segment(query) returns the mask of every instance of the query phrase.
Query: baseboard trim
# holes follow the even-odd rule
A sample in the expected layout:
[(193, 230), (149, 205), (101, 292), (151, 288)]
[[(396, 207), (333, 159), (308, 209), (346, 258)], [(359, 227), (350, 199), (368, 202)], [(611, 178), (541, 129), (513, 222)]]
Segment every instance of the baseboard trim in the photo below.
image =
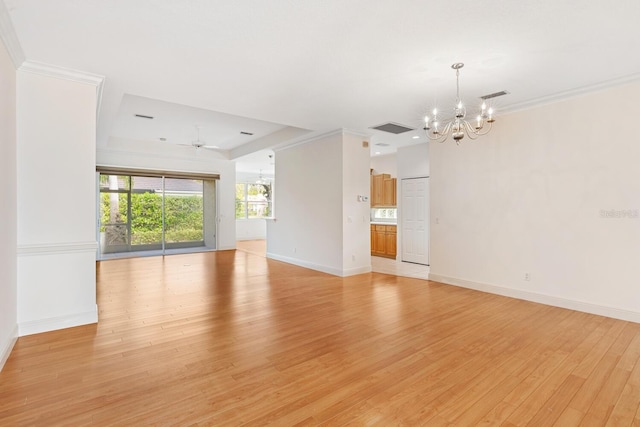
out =
[(371, 271), (371, 265), (368, 271), (351, 272), (357, 269), (341, 270), (337, 268), (329, 267), (325, 265), (317, 264), (299, 259), (284, 256), (275, 254), (267, 251), (267, 258), (273, 259), (277, 261), (280, 261), (295, 265), (324, 273), (330, 274), (334, 276), (344, 277), (353, 275), (358, 274), (367, 273)]
[(631, 322), (640, 323), (640, 313), (612, 307), (600, 305), (543, 294), (508, 288), (490, 284), (476, 282), (430, 273), (429, 280), (446, 284), (514, 298), (567, 309), (608, 317)]
[(9, 357), (18, 337), (18, 325), (16, 324), (12, 332), (9, 337), (8, 341), (4, 344), (0, 353), (0, 372), (3, 369), (5, 364)]
[(246, 236), (239, 238), (237, 236), (236, 241), (244, 241), (261, 240), (265, 240), (267, 236), (263, 235), (257, 235), (255, 236)]
[(372, 268), (371, 265), (367, 265), (369, 266), (360, 267), (356, 267), (348, 269), (344, 269), (343, 272), (342, 277), (346, 277), (355, 275), (364, 274), (372, 272)]
[(98, 323), (98, 309), (96, 304), (94, 309), (89, 311), (76, 313), (68, 315), (24, 322), (19, 323), (18, 327), (19, 332), (19, 336), (23, 336), (46, 332), (94, 323)]

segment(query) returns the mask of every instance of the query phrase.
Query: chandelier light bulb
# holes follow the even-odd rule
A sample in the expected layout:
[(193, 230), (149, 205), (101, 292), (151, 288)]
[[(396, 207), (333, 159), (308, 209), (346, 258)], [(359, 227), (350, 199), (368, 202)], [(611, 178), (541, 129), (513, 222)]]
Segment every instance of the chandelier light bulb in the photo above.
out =
[(434, 107), (433, 112), (434, 118), (437, 114), (437, 108), (435, 108)]

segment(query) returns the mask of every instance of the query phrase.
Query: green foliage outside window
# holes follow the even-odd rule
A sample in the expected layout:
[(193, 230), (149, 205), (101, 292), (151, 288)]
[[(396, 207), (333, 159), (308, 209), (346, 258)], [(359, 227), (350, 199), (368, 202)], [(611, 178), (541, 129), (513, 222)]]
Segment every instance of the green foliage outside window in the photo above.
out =
[[(174, 195), (166, 194), (165, 199), (165, 238), (167, 242), (194, 241), (203, 240), (203, 197), (198, 195)], [(162, 195), (150, 192), (131, 194), (131, 244), (148, 244), (161, 242), (162, 236)], [(105, 231), (105, 224), (110, 224), (110, 193), (101, 193), (101, 231)], [(119, 193), (118, 197), (119, 201), (116, 222), (127, 222), (127, 194)]]
[(260, 184), (238, 183), (236, 186), (236, 219), (246, 219), (263, 218), (271, 216), (272, 201), (271, 200), (271, 184)]

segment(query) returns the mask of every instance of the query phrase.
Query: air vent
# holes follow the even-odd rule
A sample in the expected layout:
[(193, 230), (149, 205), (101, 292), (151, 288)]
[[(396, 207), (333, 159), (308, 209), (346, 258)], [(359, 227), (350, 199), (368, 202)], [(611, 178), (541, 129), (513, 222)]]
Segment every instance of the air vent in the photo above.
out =
[(247, 135), (251, 136), (255, 134), (249, 132), (243, 131), (242, 131), (239, 133), (243, 135)]
[(135, 114), (135, 117), (149, 119), (154, 119), (154, 117), (153, 116), (149, 116), (140, 114)]
[(377, 146), (386, 147), (390, 145), (391, 144), (385, 143), (376, 143), (375, 145)]
[(371, 129), (382, 131), (394, 134), (399, 134), (415, 130), (415, 129), (411, 128), (395, 123), (390, 122), (388, 123), (373, 127)]
[(480, 97), (481, 99), (486, 100), (509, 94), (509, 92), (507, 91), (501, 91), (486, 95)]

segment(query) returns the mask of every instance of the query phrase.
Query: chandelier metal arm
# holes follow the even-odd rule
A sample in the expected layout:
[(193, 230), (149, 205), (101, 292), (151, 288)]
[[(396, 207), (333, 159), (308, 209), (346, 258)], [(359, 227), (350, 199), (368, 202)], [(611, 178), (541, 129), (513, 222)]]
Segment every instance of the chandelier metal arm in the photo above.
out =
[(450, 131), (452, 126), (452, 122), (448, 122), (442, 130), (434, 131), (430, 128), (426, 126), (424, 128), (426, 135), (429, 140), (436, 141), (442, 143), (446, 141), (451, 133)]

